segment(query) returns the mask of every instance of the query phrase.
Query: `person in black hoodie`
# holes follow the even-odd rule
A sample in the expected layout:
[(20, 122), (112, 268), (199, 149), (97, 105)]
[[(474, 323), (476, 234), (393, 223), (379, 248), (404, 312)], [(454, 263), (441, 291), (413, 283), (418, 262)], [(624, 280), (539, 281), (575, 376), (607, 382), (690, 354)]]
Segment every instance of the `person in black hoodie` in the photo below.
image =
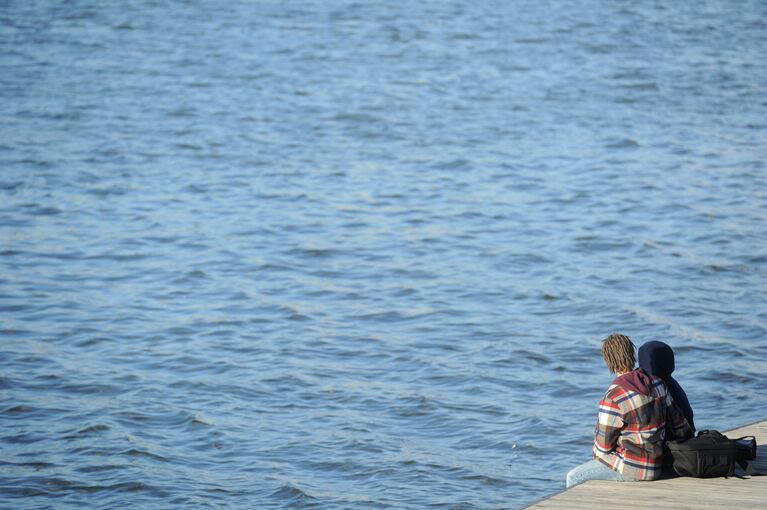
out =
[(587, 480), (604, 480), (627, 481), (654, 480), (661, 477), (664, 441), (673, 437), (686, 437), (690, 432), (689, 424), (675, 404), (662, 379), (651, 375), (641, 368), (634, 368), (636, 362), (634, 345), (628, 336), (616, 333), (609, 336), (602, 341), (602, 355), (609, 370), (617, 375), (600, 401), (594, 441), (592, 450), (594, 459), (576, 467), (567, 473), (566, 486), (570, 487)]
[(672, 397), (675, 403), (682, 412), (689, 424), (694, 434), (695, 428), (693, 418), (694, 414), (686, 394), (682, 387), (679, 384), (671, 375), (675, 368), (675, 360), (673, 351), (671, 347), (665, 343), (660, 341), (650, 341), (643, 344), (638, 350), (639, 366), (648, 373), (661, 379), (665, 382)]

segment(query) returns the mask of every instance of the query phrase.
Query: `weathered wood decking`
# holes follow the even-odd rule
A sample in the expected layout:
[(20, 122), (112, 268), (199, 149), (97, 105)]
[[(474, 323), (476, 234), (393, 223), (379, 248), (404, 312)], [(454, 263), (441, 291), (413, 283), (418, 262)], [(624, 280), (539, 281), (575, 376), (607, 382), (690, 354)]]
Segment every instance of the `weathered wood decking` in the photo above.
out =
[[(527, 508), (529, 510), (564, 510), (625, 508), (654, 510), (663, 509), (685, 510), (736, 509), (767, 509), (767, 476), (757, 476), (741, 479), (736, 477), (709, 479), (700, 479), (679, 477), (648, 482), (628, 483), (621, 483), (602, 481), (589, 481), (558, 493)], [(756, 459), (751, 464), (762, 473), (767, 473), (767, 420), (735, 429), (726, 432), (727, 437), (734, 438), (751, 435), (756, 436), (758, 446)], [(745, 475), (738, 467), (737, 474)]]

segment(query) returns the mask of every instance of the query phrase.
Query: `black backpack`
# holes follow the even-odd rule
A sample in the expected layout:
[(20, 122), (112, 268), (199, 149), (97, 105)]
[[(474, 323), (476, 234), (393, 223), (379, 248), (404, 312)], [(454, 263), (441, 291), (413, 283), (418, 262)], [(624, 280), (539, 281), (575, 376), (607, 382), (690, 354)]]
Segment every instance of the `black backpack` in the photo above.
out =
[(755, 458), (756, 453), (756, 442), (754, 436), (748, 436), (737, 439), (730, 439), (716, 430), (703, 430), (698, 433), (697, 437), (681, 440), (667, 441), (664, 450), (664, 456), (671, 457), (663, 463), (672, 465), (674, 470), (678, 475), (683, 476), (702, 478), (725, 477), (734, 475), (736, 463), (742, 467), (748, 475), (762, 475), (745, 461)]

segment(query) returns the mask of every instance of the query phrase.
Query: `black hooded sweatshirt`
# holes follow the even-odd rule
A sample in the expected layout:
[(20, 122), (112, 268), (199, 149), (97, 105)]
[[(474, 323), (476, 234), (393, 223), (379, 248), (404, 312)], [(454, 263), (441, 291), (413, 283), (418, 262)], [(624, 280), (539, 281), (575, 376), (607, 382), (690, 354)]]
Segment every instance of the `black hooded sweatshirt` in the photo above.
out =
[(682, 387), (679, 384), (671, 375), (675, 368), (674, 352), (669, 345), (659, 341), (651, 341), (642, 345), (638, 350), (639, 358), (639, 366), (648, 373), (660, 378), (665, 382), (674, 401), (688, 422), (694, 434), (695, 428), (693, 417), (693, 412), (686, 394)]

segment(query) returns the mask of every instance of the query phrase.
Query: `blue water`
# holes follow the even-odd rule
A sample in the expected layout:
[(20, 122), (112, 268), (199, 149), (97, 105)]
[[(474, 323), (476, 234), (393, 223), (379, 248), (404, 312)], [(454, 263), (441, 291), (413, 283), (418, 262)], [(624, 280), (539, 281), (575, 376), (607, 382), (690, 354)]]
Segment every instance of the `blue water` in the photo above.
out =
[(597, 402), (611, 379), (599, 355), (600, 338), (615, 330), (631, 335), (635, 342), (663, 339), (677, 350), (677, 377), (689, 394), (699, 428), (725, 428), (765, 418), (767, 378), (767, 157), (767, 4), (761, 1), (631, 2), (623, 1), (463, 2), (235, 1), (134, 1), (0, 1), (0, 507), (19, 509), (142, 508), (517, 509), (563, 487), (566, 470), (589, 458)]

